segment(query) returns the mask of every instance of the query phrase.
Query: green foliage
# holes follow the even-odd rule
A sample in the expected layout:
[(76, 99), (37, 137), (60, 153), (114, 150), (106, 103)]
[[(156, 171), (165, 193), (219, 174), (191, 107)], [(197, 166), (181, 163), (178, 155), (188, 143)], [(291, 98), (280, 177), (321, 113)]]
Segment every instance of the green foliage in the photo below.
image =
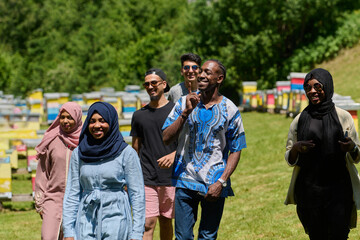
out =
[(356, 11), (350, 14), (346, 14), (344, 19), (339, 20), (339, 26), (333, 34), (324, 37), (320, 36), (314, 41), (308, 45), (298, 49), (294, 52), (293, 56), (288, 59), (285, 65), (290, 69), (300, 69), (300, 71), (309, 71), (312, 66), (316, 63), (320, 63), (337, 55), (340, 50), (348, 47), (352, 47), (359, 41), (360, 37), (360, 11)]
[(34, 0), (25, 1), (9, 0), (0, 1), (0, 29), (1, 43), (7, 43), (13, 52), (19, 51), (25, 53), (27, 48), (26, 45), (27, 41), (31, 39), (34, 32), (41, 23), (39, 16), (39, 11), (42, 6), (38, 1)]
[[(242, 81), (258, 81), (258, 86), (263, 89), (274, 87), (275, 81), (285, 79), (290, 71), (303, 71), (296, 66), (304, 60), (302, 55), (293, 60), (293, 54), (297, 54), (297, 49), (306, 49), (311, 44), (317, 47), (321, 44), (326, 46), (326, 52), (317, 49), (312, 52), (314, 56), (304, 64), (309, 70), (316, 63), (333, 56), (329, 51), (338, 51), (343, 47), (354, 44), (354, 38), (359, 39), (359, 23), (350, 17), (344, 18), (348, 10), (359, 8), (359, 3), (339, 0), (335, 1), (317, 0), (263, 1), (231, 0), (229, 1), (214, 1), (209, 6), (208, 1), (197, 1), (198, 14), (193, 18), (197, 28), (202, 29), (194, 38), (198, 39), (196, 43), (202, 53), (206, 56), (215, 56), (222, 60), (229, 70), (229, 77), (233, 81), (224, 83), (230, 85), (235, 89), (239, 89)], [(347, 25), (346, 32), (341, 30), (342, 35), (338, 34), (325, 43), (320, 41), (314, 42), (316, 38), (326, 38), (335, 34), (343, 25)], [(292, 65), (286, 60), (292, 58)], [(343, 43), (340, 48), (338, 41)], [(338, 38), (344, 38), (343, 42)]]
[(0, 89), (6, 89), (9, 87), (12, 77), (13, 74), (12, 73), (13, 70), (12, 65), (12, 59), (10, 55), (6, 52), (4, 52), (0, 50)]
[(343, 48), (350, 47), (357, 43), (360, 35), (359, 1), (343, 0), (292, 0), (286, 1), (266, 0), (197, 0), (193, 1), (181, 0), (172, 1), (160, 0), (124, 0), (114, 1), (85, 0), (77, 1), (49, 0), (41, 1), (35, 0), (25, 1), (5, 0), (0, 2), (0, 85), (5, 92), (25, 95), (35, 88), (43, 88), (45, 92), (60, 91), (78, 93), (96, 90), (101, 87), (112, 86), (119, 90), (128, 84), (139, 84), (143, 79), (143, 73), (149, 68), (154, 66), (164, 68), (172, 85), (182, 80), (179, 73), (180, 57), (185, 52), (195, 52), (204, 59), (217, 58), (229, 69), (223, 88), (234, 101), (243, 81), (258, 81), (258, 87), (263, 89), (274, 87), (276, 80), (285, 80), (290, 71), (308, 71), (317, 63), (335, 56)]
[[(174, 36), (170, 32), (172, 23), (171, 19), (176, 17), (179, 9), (186, 5), (186, 1), (167, 2), (162, 0), (156, 1), (73, 1), (51, 0), (44, 1), (41, 5), (36, 2), (21, 2), (9, 0), (1, 3), (1, 9), (5, 9), (0, 20), (6, 24), (0, 27), (1, 42), (10, 50), (0, 56), (0, 66), (3, 71), (0, 84), (5, 91), (17, 94), (25, 94), (35, 88), (43, 88), (45, 92), (58, 91), (64, 91), (69, 93), (92, 91), (105, 86), (113, 86), (120, 90), (129, 83), (138, 83), (142, 80), (144, 71), (154, 65), (161, 66), (162, 58), (167, 49), (170, 49)], [(17, 52), (21, 54), (16, 56), (20, 58), (18, 66), (11, 66), (8, 57)], [(10, 84), (10, 72), (16, 70), (16, 74)], [(169, 29), (164, 31), (163, 27)]]

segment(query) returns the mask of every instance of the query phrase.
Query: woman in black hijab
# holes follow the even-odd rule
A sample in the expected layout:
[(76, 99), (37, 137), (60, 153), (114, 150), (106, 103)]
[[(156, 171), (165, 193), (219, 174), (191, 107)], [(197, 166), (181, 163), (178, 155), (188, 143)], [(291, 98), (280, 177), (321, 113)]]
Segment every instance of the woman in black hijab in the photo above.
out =
[(328, 71), (319, 68), (313, 70), (306, 75), (303, 86), (310, 103), (302, 113), (297, 116), (291, 124), (288, 136), (285, 158), (289, 165), (295, 166), (288, 194), (285, 204), (293, 203), (297, 205), (297, 214), (305, 230), (309, 235), (310, 239), (334, 239), (338, 240), (347, 239), (350, 229), (356, 226), (356, 208), (360, 210), (360, 180), (354, 164), (360, 162), (359, 141), (352, 117), (348, 112), (336, 107), (332, 100), (334, 90), (332, 76)]

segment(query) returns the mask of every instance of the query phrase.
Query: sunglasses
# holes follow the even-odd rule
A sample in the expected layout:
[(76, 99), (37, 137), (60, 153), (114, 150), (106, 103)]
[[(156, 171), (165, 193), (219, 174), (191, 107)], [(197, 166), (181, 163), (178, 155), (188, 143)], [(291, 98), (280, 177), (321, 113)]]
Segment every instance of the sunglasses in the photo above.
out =
[(186, 71), (190, 70), (190, 67), (195, 71), (200, 68), (199, 67), (198, 65), (194, 65), (190, 66), (189, 65), (185, 65), (184, 67), (183, 65), (183, 69)]
[(317, 92), (321, 92), (323, 89), (323, 85), (320, 83), (316, 83), (312, 86), (309, 84), (304, 85), (304, 90), (307, 92), (311, 91), (313, 87)]
[(160, 84), (157, 83), (162, 82), (161, 80), (159, 81), (154, 81), (156, 80), (148, 82), (143, 83), (143, 87), (146, 88), (147, 88), (151, 85), (152, 87), (156, 87)]

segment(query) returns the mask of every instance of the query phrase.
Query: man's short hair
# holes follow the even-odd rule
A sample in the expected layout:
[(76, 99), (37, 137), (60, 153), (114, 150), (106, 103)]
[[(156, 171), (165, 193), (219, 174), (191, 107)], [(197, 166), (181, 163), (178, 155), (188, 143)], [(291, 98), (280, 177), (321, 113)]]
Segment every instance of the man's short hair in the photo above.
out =
[(196, 55), (198, 54), (190, 53), (185, 53), (187, 54), (183, 54), (180, 59), (181, 59), (181, 63), (182, 67), (184, 63), (186, 61), (192, 61), (196, 63), (200, 66), (201, 66), (201, 60), (200, 56)]
[(219, 60), (215, 59), (210, 59), (206, 61), (212, 61), (217, 63), (221, 72), (224, 77), (223, 80), (225, 80), (226, 76), (226, 69), (225, 67)]

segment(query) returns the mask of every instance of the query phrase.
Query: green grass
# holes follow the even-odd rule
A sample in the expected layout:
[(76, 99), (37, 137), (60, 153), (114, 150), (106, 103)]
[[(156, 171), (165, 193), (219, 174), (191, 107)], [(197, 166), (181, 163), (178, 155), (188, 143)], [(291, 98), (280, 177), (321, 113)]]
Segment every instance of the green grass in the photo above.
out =
[(32, 193), (32, 187), (31, 178), (31, 174), (29, 173), (23, 174), (13, 173), (12, 176), (12, 188), (13, 194), (23, 194)]
[[(3, 202), (3, 209), (0, 213), (0, 239), (16, 240), (20, 240), (41, 239), (41, 220), (39, 216), (35, 211), (33, 202)], [(12, 194), (31, 194), (32, 192), (31, 176), (30, 172), (25, 174), (12, 174)], [(26, 168), (26, 159), (19, 159), (19, 168)]]
[(18, 167), (21, 168), (27, 168), (27, 161), (26, 156), (19, 156), (18, 163)]
[(0, 226), (1, 224), (0, 233), (0, 239), (15, 240), (24, 240), (41, 239), (41, 220), (38, 214), (36, 214), (35, 210), (27, 210), (23, 211), (19, 210), (14, 210), (10, 211), (5, 209), (0, 215)]

